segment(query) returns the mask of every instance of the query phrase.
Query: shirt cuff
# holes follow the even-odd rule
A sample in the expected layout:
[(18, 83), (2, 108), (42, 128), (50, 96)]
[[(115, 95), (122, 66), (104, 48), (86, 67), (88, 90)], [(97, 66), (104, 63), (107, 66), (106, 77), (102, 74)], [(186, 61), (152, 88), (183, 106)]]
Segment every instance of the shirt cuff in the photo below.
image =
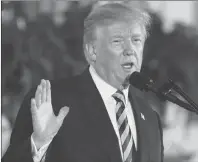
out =
[(47, 147), (48, 149), (50, 142), (51, 144), (52, 139), (50, 140), (39, 149), (37, 149), (37, 148), (34, 141), (32, 137), (32, 134), (31, 137), (31, 142), (32, 154), (34, 162), (40, 162), (44, 155), (47, 150)]

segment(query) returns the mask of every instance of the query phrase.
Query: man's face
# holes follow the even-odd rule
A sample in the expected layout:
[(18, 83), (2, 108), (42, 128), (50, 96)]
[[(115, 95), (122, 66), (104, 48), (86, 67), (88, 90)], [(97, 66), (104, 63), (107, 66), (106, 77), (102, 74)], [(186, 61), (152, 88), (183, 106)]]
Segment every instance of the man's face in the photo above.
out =
[(142, 27), (138, 24), (129, 25), (128, 23), (118, 22), (108, 26), (101, 27), (97, 31), (95, 45), (95, 52), (96, 56), (95, 61), (93, 65), (96, 71), (100, 76), (103, 79), (109, 84), (116, 88), (120, 89), (123, 85), (127, 83), (129, 76), (135, 71), (140, 71), (142, 62), (142, 58), (143, 50), (145, 39), (145, 34)]

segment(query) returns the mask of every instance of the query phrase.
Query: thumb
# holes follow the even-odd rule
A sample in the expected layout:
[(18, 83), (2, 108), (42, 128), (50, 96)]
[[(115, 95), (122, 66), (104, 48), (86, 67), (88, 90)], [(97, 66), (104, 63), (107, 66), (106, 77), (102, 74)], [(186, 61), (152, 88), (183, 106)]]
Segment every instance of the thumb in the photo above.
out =
[(58, 122), (59, 122), (61, 125), (64, 119), (67, 115), (69, 111), (69, 107), (65, 106), (61, 108), (57, 117)]

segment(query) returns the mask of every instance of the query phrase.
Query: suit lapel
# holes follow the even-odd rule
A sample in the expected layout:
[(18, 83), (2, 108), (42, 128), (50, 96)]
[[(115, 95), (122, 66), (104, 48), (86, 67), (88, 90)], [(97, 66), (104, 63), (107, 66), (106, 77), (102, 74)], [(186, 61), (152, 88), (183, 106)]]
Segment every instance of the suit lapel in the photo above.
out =
[(83, 73), (82, 82), (81, 80), (82, 95), (83, 99), (82, 99), (85, 109), (87, 116), (90, 120), (90, 124), (91, 124), (95, 135), (98, 141), (99, 146), (106, 152), (108, 157), (109, 157), (109, 161), (114, 162), (122, 162), (121, 157), (119, 145), (117, 137), (113, 128), (113, 126), (110, 119), (107, 111), (103, 101), (94, 83), (88, 70), (88, 69)]
[[(103, 101), (94, 83), (88, 70), (88, 69), (83, 73), (80, 87), (82, 88), (82, 95), (83, 99), (82, 99), (87, 115), (90, 120), (95, 135), (98, 141), (99, 146), (102, 148), (109, 158), (109, 161), (114, 162), (122, 162), (118, 140), (114, 130), (108, 114)], [(130, 86), (129, 96), (133, 110), (134, 115), (136, 124), (137, 135), (138, 145), (136, 156), (136, 162), (145, 162), (149, 161), (149, 149), (151, 149), (149, 142), (148, 131), (149, 133), (149, 128), (146, 114), (146, 108), (142, 103), (142, 99), (138, 95), (140, 92), (136, 89), (134, 87)]]
[(148, 122), (146, 118), (146, 114), (144, 110), (145, 109), (146, 109), (145, 107), (141, 106), (142, 101), (137, 94), (138, 93), (136, 89), (134, 87), (130, 86), (129, 97), (131, 102), (132, 108), (134, 114), (136, 126), (137, 134), (138, 146), (136, 154), (136, 161), (139, 162), (145, 162), (149, 161), (149, 149), (151, 149), (151, 147), (149, 145), (148, 134), (149, 128), (147, 122)]

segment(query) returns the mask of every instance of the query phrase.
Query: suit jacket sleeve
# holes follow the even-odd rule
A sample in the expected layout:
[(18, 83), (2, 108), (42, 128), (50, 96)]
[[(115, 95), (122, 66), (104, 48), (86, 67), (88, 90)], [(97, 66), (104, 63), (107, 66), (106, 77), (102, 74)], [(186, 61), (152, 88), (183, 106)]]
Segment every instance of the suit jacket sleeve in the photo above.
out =
[(31, 138), (30, 138), (33, 131), (31, 114), (30, 109), (30, 102), (32, 97), (34, 97), (35, 91), (35, 89), (33, 89), (27, 94), (24, 100), (18, 113), (12, 133), (10, 141), (10, 146), (9, 146), (7, 151), (2, 159), (2, 162), (23, 162), (21, 161), (29, 162), (33, 162), (33, 160), (31, 150)]

